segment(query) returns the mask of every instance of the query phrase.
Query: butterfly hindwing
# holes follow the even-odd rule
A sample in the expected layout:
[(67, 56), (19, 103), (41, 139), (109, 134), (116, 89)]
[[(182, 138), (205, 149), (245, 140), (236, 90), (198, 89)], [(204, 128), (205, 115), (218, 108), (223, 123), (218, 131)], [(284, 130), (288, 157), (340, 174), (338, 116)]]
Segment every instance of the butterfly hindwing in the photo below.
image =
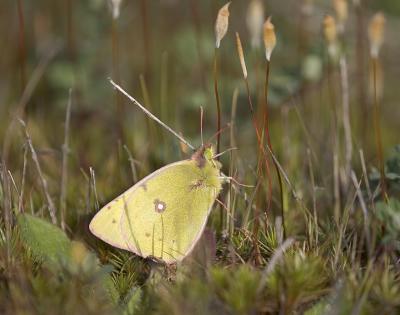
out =
[(115, 247), (122, 249), (129, 250), (129, 249), (121, 233), (120, 226), (120, 221), (122, 213), (123, 208), (122, 197), (124, 195), (129, 195), (129, 194), (133, 187), (127, 191), (123, 194), (103, 207), (94, 217), (90, 223), (89, 228), (92, 234), (96, 236), (107, 243)]
[(184, 162), (184, 161), (168, 164), (167, 165), (146, 177), (123, 193), (107, 204), (100, 210), (96, 214), (90, 223), (89, 228), (92, 234), (109, 244), (120, 249), (130, 250), (124, 238), (121, 233), (121, 226), (120, 222), (123, 210), (125, 207), (125, 201), (130, 200), (130, 196), (146, 181), (167, 169), (177, 164)]
[(145, 257), (151, 256), (167, 262), (181, 261), (193, 248), (205, 226), (209, 212), (220, 190), (219, 170), (210, 164), (199, 165), (193, 160), (187, 160), (168, 165), (150, 175), (133, 187), (132, 191), (128, 194), (122, 195), (123, 206), (120, 223), (121, 233), (129, 250)]

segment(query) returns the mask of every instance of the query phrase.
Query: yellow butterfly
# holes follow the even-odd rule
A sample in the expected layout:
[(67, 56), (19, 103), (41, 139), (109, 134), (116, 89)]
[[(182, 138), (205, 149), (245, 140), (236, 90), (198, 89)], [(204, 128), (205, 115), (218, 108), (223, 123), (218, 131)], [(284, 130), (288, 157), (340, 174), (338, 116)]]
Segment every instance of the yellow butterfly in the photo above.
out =
[(166, 165), (143, 179), (100, 210), (91, 221), (89, 228), (94, 235), (113, 246), (130, 251), (142, 257), (149, 257), (169, 263), (180, 261), (190, 253), (199, 239), (203, 231), (213, 204), (221, 189), (223, 178), (220, 171), (221, 165), (215, 158), (213, 150), (210, 144), (202, 147), (192, 155), (191, 159), (181, 161)]

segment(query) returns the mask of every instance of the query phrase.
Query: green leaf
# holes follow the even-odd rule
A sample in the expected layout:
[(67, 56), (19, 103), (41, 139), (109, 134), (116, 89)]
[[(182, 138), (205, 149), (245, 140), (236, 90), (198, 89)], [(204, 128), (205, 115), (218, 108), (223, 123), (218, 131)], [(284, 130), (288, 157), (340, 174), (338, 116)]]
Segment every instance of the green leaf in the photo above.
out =
[(26, 247), (30, 248), (34, 256), (41, 261), (53, 267), (55, 266), (59, 266), (62, 260), (68, 260), (70, 256), (71, 246), (71, 242), (65, 233), (58, 227), (40, 218), (27, 214), (18, 214), (17, 220), (21, 235), (21, 239)]
[(377, 218), (383, 222), (385, 226), (387, 233), (391, 235), (392, 237), (397, 238), (400, 233), (400, 201), (394, 198), (390, 198), (387, 204), (382, 201), (376, 203), (376, 214)]
[(139, 309), (141, 301), (142, 301), (142, 289), (139, 287), (134, 287), (127, 296), (125, 300), (123, 314), (125, 315), (129, 315), (137, 313)]
[(328, 306), (329, 305), (326, 300), (321, 300), (323, 301), (320, 301), (314, 305), (303, 314), (306, 315), (321, 315), (326, 314), (327, 310), (329, 309)]

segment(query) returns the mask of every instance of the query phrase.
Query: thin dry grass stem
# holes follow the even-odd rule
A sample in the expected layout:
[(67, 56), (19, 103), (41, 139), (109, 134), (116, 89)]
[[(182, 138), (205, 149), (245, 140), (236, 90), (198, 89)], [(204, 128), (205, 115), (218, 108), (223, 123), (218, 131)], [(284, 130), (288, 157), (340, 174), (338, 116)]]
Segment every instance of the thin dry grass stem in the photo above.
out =
[[(237, 146), (236, 143), (235, 133), (236, 121), (237, 108), (239, 93), (239, 89), (237, 88), (235, 88), (233, 93), (232, 100), (231, 112), (230, 127), (230, 147), (232, 147), (232, 148)], [(202, 145), (203, 143), (203, 138), (202, 140)]]
[(92, 210), (90, 204), (91, 184), (90, 186), (91, 182), (89, 177), (86, 173), (81, 167), (80, 170), (80, 171), (83, 176), (83, 177), (87, 184), (86, 198), (85, 202), (86, 210), (86, 214), (92, 213), (91, 212)]
[(97, 212), (100, 208), (96, 186), (96, 181), (94, 169), (91, 167), (89, 168), (90, 176), (90, 185), (93, 192), (94, 199), (96, 211), (97, 209)]
[(65, 123), (64, 130), (64, 142), (62, 146), (62, 164), (61, 177), (60, 200), (60, 209), (61, 223), (61, 227), (65, 232), (66, 224), (65, 226), (66, 204), (66, 198), (68, 179), (68, 157), (70, 149), (69, 146), (70, 124), (71, 115), (72, 97), (72, 88), (69, 91), (68, 103), (67, 103)]
[(275, 155), (271, 149), (267, 144), (266, 146), (265, 146), (272, 158), (275, 164), (278, 168), (290, 191), (295, 201), (299, 204), (301, 208), (304, 212), (305, 216), (310, 216), (312, 215), (309, 210), (304, 203), (302, 198), (300, 194), (298, 193), (293, 185), (289, 179), (289, 178), (285, 171), (279, 162)]
[[(140, 74), (139, 78), (140, 82), (140, 85), (142, 93), (143, 98), (144, 106), (150, 110), (148, 111), (153, 111), (152, 103), (151, 102), (150, 97), (145, 78), (143, 74)], [(152, 145), (153, 141), (156, 142), (157, 132), (152, 122), (148, 120), (146, 120), (148, 131), (150, 135), (149, 143)]]
[[(229, 219), (234, 221), (235, 219), (234, 218), (230, 212), (229, 208), (224, 204), (224, 202), (217, 198), (216, 201), (220, 206), (221, 204), (221, 208), (224, 209), (227, 214), (228, 219)], [(229, 223), (229, 220), (228, 221)]]
[(293, 105), (292, 107), (295, 111), (297, 117), (299, 121), (305, 137), (307, 142), (307, 145), (310, 149), (311, 154), (313, 158), (314, 162), (317, 166), (318, 169), (319, 165), (319, 161), (315, 150), (310, 132), (307, 127), (305, 122), (294, 99), (292, 99), (292, 103)]
[(24, 14), (21, 0), (17, 0), (18, 22), (18, 36), (19, 34), (18, 41), (18, 53), (20, 73), (20, 78), (21, 90), (25, 90), (26, 80), (26, 52), (25, 31), (25, 27)]
[(131, 153), (127, 145), (123, 145), (123, 147), (127, 153), (129, 162), (130, 164), (132, 175), (132, 177), (133, 183), (137, 183), (138, 179), (137, 171), (136, 168), (136, 164), (139, 162), (134, 159), (133, 158)]
[(370, 204), (373, 204), (373, 198), (368, 176), (365, 160), (364, 153), (362, 149), (360, 149), (359, 152), (361, 164), (365, 185), (367, 192)]
[(154, 115), (123, 89), (111, 79), (109, 79), (110, 83), (114, 86), (114, 88), (121, 92), (124, 95), (135, 105), (139, 107), (146, 115), (155, 121), (171, 133), (178, 139), (190, 148), (190, 149), (195, 150), (194, 146), (192, 145), (178, 133), (171, 128)]
[[(355, 192), (349, 197), (349, 201), (344, 205), (344, 210), (339, 222), (338, 229), (339, 232), (337, 241), (335, 245), (336, 245), (335, 253), (334, 258), (333, 265), (336, 269), (334, 270), (340, 271), (337, 267), (339, 260), (339, 254), (343, 254), (343, 250), (341, 252), (342, 244), (346, 242), (345, 238), (346, 234), (346, 230), (349, 223), (351, 213), (355, 202), (357, 198), (357, 191), (353, 191)], [(358, 188), (361, 184), (361, 182), (358, 182), (357, 184)]]
[[(237, 109), (239, 90), (238, 88), (235, 88), (232, 98), (231, 114), (230, 127), (231, 125), (230, 132), (230, 148), (236, 147), (235, 132), (235, 125)], [(228, 226), (229, 235), (232, 236), (234, 231), (235, 225), (234, 219), (235, 215), (236, 198), (237, 194), (234, 194), (234, 190), (232, 185), (232, 181), (229, 181), (229, 197), (228, 199), (229, 203), (229, 207), (232, 212), (232, 218), (229, 222), (229, 228)], [(230, 155), (229, 172), (229, 177), (235, 177), (237, 174), (237, 166), (236, 168), (237, 156), (232, 150)], [(203, 139), (202, 142), (203, 145)]]
[(308, 147), (307, 150), (307, 155), (309, 170), (309, 174), (311, 182), (311, 189), (313, 209), (313, 216), (315, 228), (315, 243), (317, 246), (319, 237), (318, 228), (318, 220), (317, 209), (316, 194), (316, 190), (314, 172), (311, 155), (310, 149)]
[(364, 221), (364, 232), (366, 240), (366, 244), (368, 253), (368, 257), (371, 257), (372, 253), (371, 242), (371, 237), (369, 227), (370, 224), (368, 215), (368, 211), (362, 192), (360, 188), (361, 184), (361, 181), (359, 182), (354, 171), (352, 171), (351, 174), (351, 178), (353, 182), (353, 184), (356, 189), (357, 197), (359, 201), (362, 210)]
[(351, 124), (350, 117), (350, 108), (349, 87), (348, 68), (346, 55), (345, 57), (344, 53), (340, 59), (340, 67), (341, 87), (342, 95), (343, 117), (343, 125), (345, 141), (345, 165), (344, 190), (347, 190), (348, 185), (350, 177), (353, 151), (352, 138)]
[[(255, 188), (250, 197), (246, 200), (247, 204), (242, 226), (244, 229), (248, 231), (249, 229), (250, 219), (250, 215), (253, 211), (252, 212), (253, 207), (253, 203), (255, 199), (257, 193), (261, 185), (262, 179), (262, 177), (259, 177)], [(254, 217), (254, 220), (258, 220), (258, 216), (260, 216), (259, 212), (257, 215), (257, 217)], [(253, 230), (253, 234), (254, 236), (254, 232)]]
[(18, 194), (18, 197), (20, 193), (17, 186), (13, 176), (10, 170), (8, 170), (8, 175), (11, 180), (11, 182), (17, 196)]
[(378, 85), (382, 87), (382, 83), (378, 81), (379, 53), (384, 40), (385, 16), (381, 13), (376, 13), (371, 20), (369, 27), (370, 53), (372, 61), (373, 83), (373, 91), (374, 99), (373, 103), (374, 111), (374, 124), (376, 143), (378, 158), (380, 173), (381, 194), (383, 199), (387, 202), (388, 198), (387, 191), (387, 187), (385, 177), (384, 161), (380, 120), (380, 111), (379, 98), (382, 91), (378, 91)]
[(3, 204), (3, 218), (5, 227), (6, 249), (6, 273), (10, 263), (11, 258), (10, 247), (11, 235), (12, 213), (12, 204), (11, 191), (8, 174), (6, 166), (3, 162), (0, 166), (1, 168), (1, 187), (3, 194), (2, 202)]
[(23, 120), (19, 120), (20, 123), (24, 129), (24, 132), (27, 143), (30, 150), (32, 159), (36, 167), (42, 187), (47, 203), (48, 208), (51, 219), (53, 224), (57, 224), (57, 221), (56, 208), (48, 190), (48, 184), (46, 178), (44, 177), (36, 151), (33, 146), (31, 138), (27, 130), (26, 124)]
[(324, 19), (323, 23), (325, 39), (327, 43), (327, 48), (330, 59), (328, 62), (328, 67), (327, 72), (329, 97), (332, 115), (332, 145), (333, 157), (332, 161), (333, 173), (333, 186), (334, 208), (334, 218), (337, 225), (339, 224), (341, 207), (339, 171), (340, 170), (339, 159), (339, 148), (338, 125), (338, 117), (336, 104), (336, 100), (333, 82), (332, 81), (332, 77), (334, 73), (333, 68), (333, 64), (336, 59), (338, 51), (337, 44), (337, 28), (335, 19), (327, 14)]
[(18, 206), (18, 212), (21, 213), (24, 211), (23, 208), (23, 203), (25, 187), (26, 176), (27, 166), (27, 158), (28, 148), (25, 144), (24, 148), (23, 161), (23, 165), (21, 183), (21, 189), (19, 197)]

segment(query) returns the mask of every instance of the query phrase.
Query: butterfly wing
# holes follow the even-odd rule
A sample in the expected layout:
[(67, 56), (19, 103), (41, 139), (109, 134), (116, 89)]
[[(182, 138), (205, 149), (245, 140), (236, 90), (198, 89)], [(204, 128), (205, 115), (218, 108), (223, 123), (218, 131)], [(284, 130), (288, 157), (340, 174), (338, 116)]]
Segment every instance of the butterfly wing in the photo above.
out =
[(177, 164), (184, 162), (184, 161), (169, 164), (149, 175), (107, 204), (94, 216), (89, 225), (89, 231), (97, 237), (107, 243), (115, 247), (126, 250), (130, 250), (124, 238), (121, 233), (120, 221), (126, 200), (130, 200), (130, 197), (134, 192), (139, 190), (144, 187), (143, 185), (146, 181), (167, 169)]
[(123, 207), (123, 203), (118, 199), (125, 194), (129, 196), (129, 192), (133, 187), (126, 192), (109, 203), (104, 207), (94, 216), (89, 225), (89, 229), (93, 235), (94, 235), (105, 242), (115, 247), (122, 249), (129, 250), (120, 230), (120, 221)]
[(143, 257), (151, 256), (169, 263), (181, 260), (190, 253), (200, 236), (205, 226), (211, 208), (221, 188), (218, 169), (209, 163), (200, 166), (193, 160), (186, 160), (169, 165), (153, 173), (136, 185), (129, 195), (122, 196), (123, 207), (120, 223), (121, 233), (129, 250)]

